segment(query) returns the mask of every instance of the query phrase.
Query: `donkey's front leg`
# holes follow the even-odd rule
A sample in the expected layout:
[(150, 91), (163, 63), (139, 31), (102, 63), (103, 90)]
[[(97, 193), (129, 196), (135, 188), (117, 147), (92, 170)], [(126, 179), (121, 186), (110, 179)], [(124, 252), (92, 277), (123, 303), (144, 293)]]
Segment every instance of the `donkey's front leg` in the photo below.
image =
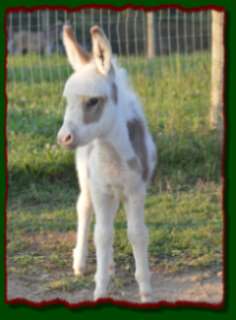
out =
[(119, 202), (117, 198), (112, 195), (108, 194), (103, 194), (97, 191), (93, 193), (93, 202), (95, 213), (96, 218), (96, 222), (94, 234), (94, 238), (96, 250), (97, 268), (95, 278), (96, 286), (94, 294), (94, 299), (102, 298), (107, 296), (107, 289), (111, 273), (109, 269), (111, 267), (112, 259), (112, 253), (113, 231), (113, 225), (114, 217), (118, 207)]
[(82, 191), (78, 198), (77, 205), (78, 224), (77, 225), (77, 237), (76, 246), (73, 251), (73, 266), (74, 274), (77, 275), (82, 275), (85, 271), (85, 269), (87, 253), (89, 224), (90, 224), (92, 209), (92, 204), (89, 192), (87, 189), (86, 191)]
[(150, 280), (150, 275), (148, 259), (148, 231), (145, 225), (144, 220), (144, 204), (145, 192), (138, 192), (134, 195), (135, 194), (130, 194), (126, 202), (126, 207), (128, 223), (128, 237), (131, 243), (135, 260), (135, 265), (136, 269), (135, 273), (135, 277), (138, 282), (141, 300), (143, 302), (147, 302), (152, 300), (152, 292)]

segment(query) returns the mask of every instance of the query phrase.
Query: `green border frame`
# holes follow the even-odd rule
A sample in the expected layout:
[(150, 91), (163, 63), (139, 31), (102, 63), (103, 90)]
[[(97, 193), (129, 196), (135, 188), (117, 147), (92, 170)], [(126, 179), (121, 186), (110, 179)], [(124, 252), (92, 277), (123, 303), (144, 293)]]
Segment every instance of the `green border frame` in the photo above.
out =
[[(136, 317), (136, 319), (154, 319), (159, 316), (169, 319), (174, 318), (188, 319), (191, 317), (192, 320), (202, 317), (205, 319), (231, 319), (236, 317), (236, 299), (235, 295), (236, 289), (236, 275), (235, 250), (232, 243), (236, 241), (236, 233), (234, 231), (236, 216), (236, 203), (233, 198), (236, 187), (235, 151), (233, 147), (235, 143), (236, 129), (233, 124), (235, 117), (236, 109), (234, 105), (236, 102), (236, 75), (235, 71), (236, 49), (235, 33), (236, 27), (236, 0), (200, 0), (196, 1), (182, 0), (177, 1), (165, 0), (154, 1), (150, 0), (131, 0), (127, 1), (121, 0), (118, 4), (108, 0), (106, 1), (97, 0), (93, 1), (85, 0), (76, 1), (72, 0), (58, 0), (53, 2), (48, 0), (37, 0), (31, 1), (21, 0), (8, 0), (7, 3), (0, 2), (0, 26), (1, 24), (0, 41), (0, 61), (2, 68), (0, 86), (2, 101), (0, 112), (0, 181), (1, 234), (0, 249), (2, 263), (0, 265), (1, 270), (0, 275), (1, 286), (0, 309), (5, 318), (20, 316), (26, 319), (39, 318), (43, 317), (45, 319), (55, 317), (58, 319), (67, 317), (92, 318), (96, 317), (104, 319), (112, 317), (118, 319), (122, 317)], [(48, 6), (66, 6), (70, 8), (75, 8), (87, 4), (104, 4), (112, 4), (118, 7), (126, 5), (148, 6), (171, 5), (181, 5), (187, 8), (191, 8), (210, 5), (223, 7), (226, 12), (226, 31), (225, 44), (226, 48), (225, 85), (225, 111), (226, 123), (225, 174), (226, 183), (225, 194), (225, 219), (226, 223), (225, 230), (226, 245), (225, 249), (226, 263), (226, 288), (225, 307), (221, 310), (214, 310), (180, 306), (172, 309), (164, 307), (154, 310), (140, 310), (124, 307), (120, 307), (109, 304), (92, 307), (81, 307), (78, 309), (72, 309), (59, 305), (50, 306), (39, 309), (23, 305), (6, 305), (4, 299), (4, 214), (6, 183), (6, 174), (5, 170), (6, 166), (5, 149), (5, 115), (6, 109), (4, 106), (6, 102), (4, 81), (5, 79), (4, 65), (5, 49), (4, 17), (7, 9), (19, 7)]]

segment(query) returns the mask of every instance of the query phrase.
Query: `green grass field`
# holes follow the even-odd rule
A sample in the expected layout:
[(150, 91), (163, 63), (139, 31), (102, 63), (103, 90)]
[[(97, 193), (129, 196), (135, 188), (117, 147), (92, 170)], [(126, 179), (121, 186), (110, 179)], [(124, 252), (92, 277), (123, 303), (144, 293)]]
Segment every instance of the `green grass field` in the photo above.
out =
[[(152, 270), (160, 272), (175, 272), (186, 269), (196, 269), (211, 268), (222, 270), (222, 202), (221, 157), (219, 133), (209, 128), (208, 119), (210, 96), (210, 57), (208, 53), (199, 53), (191, 56), (177, 56), (158, 58), (150, 62), (140, 58), (132, 59), (128, 62), (124, 59), (120, 59), (128, 70), (134, 87), (144, 103), (145, 112), (154, 138), (158, 145), (158, 168), (156, 177), (147, 195), (145, 212), (150, 234), (150, 258)], [(29, 68), (29, 57), (9, 57), (7, 130), (8, 144), (8, 176), (9, 182), (7, 215), (8, 223), (8, 273), (29, 282), (32, 277), (41, 283), (43, 290), (61, 290), (70, 291), (93, 286), (93, 273), (95, 269), (95, 259), (91, 225), (89, 258), (88, 264), (90, 272), (85, 278), (77, 279), (72, 275), (72, 251), (75, 241), (76, 219), (75, 204), (78, 192), (73, 153), (62, 149), (56, 145), (56, 134), (62, 122), (64, 103), (62, 99), (62, 83), (58, 81), (69, 73), (65, 57), (42, 59), (39, 64), (36, 57), (32, 57), (32, 64)], [(127, 241), (125, 213), (121, 204), (115, 224), (115, 257), (118, 273), (127, 274), (114, 281), (117, 287), (126, 285), (133, 280), (133, 272), (134, 266), (131, 248)], [(46, 81), (39, 82), (41, 75)], [(30, 82), (33, 76), (35, 83)]]

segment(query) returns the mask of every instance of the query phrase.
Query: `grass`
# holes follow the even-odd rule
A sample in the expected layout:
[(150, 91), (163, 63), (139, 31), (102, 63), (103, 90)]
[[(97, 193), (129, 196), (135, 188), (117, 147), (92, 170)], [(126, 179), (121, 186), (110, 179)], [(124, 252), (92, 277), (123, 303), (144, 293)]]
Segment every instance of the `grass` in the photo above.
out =
[[(210, 88), (210, 56), (206, 53), (198, 53), (193, 55), (183, 56), (160, 57), (148, 62), (141, 58), (130, 59), (129, 63), (124, 59), (120, 59), (128, 70), (134, 87), (143, 101), (146, 115), (154, 138), (158, 145), (158, 171), (146, 200), (145, 213), (150, 235), (149, 251), (152, 270), (175, 272), (188, 268), (210, 268), (221, 269), (222, 260), (222, 208), (221, 159), (220, 144), (218, 132), (210, 129), (208, 125), (209, 96)], [(74, 279), (71, 269), (71, 255), (75, 240), (76, 220), (75, 205), (78, 189), (74, 166), (74, 157), (72, 152), (65, 151), (56, 145), (56, 135), (63, 118), (64, 104), (61, 98), (62, 84), (59, 80), (66, 76), (69, 70), (64, 57), (42, 59), (39, 64), (36, 56), (27, 57), (9, 57), (8, 110), (7, 122), (8, 150), (8, 176), (9, 182), (8, 205), (8, 270), (10, 274), (23, 279), (37, 276), (44, 289), (51, 290), (73, 291), (83, 288), (92, 288), (95, 259), (91, 228), (89, 243), (89, 273), (85, 278)], [(127, 240), (125, 215), (122, 204), (115, 223), (115, 260), (119, 277), (114, 281), (117, 288), (127, 285), (132, 281), (134, 265), (131, 248)], [(45, 82), (40, 82), (40, 71), (44, 76)]]

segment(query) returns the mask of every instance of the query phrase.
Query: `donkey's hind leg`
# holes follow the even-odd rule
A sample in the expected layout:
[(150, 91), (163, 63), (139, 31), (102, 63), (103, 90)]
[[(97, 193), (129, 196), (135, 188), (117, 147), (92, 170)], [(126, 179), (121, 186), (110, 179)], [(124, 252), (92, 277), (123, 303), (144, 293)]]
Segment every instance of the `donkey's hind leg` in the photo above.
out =
[(152, 301), (152, 292), (150, 275), (148, 259), (148, 231), (146, 226), (144, 222), (144, 192), (138, 192), (135, 194), (130, 194), (127, 200), (126, 205), (126, 209), (128, 224), (128, 237), (131, 243), (135, 260), (135, 268), (136, 266), (135, 277), (139, 286), (141, 301), (144, 302)]

